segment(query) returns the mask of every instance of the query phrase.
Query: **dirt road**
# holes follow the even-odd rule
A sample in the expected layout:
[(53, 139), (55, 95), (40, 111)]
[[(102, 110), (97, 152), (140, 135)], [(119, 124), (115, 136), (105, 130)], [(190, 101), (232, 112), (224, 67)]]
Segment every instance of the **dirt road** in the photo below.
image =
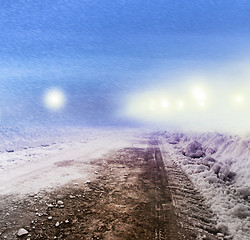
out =
[[(170, 240), (199, 239), (216, 239), (215, 219), (213, 215), (204, 204), (201, 196), (196, 192), (191, 183), (184, 173), (170, 161), (163, 160), (157, 141), (149, 140), (147, 147), (133, 147), (111, 152), (103, 157), (90, 162), (90, 168), (95, 174), (93, 180), (84, 182), (80, 179), (51, 192), (44, 192), (34, 195), (30, 195), (23, 199), (16, 200), (14, 196), (6, 196), (1, 199), (1, 211), (0, 230), (2, 239), (16, 239), (16, 234), (19, 228), (24, 227), (29, 233), (17, 239), (66, 239), (72, 240), (89, 239), (103, 239), (118, 240), (141, 239), (160, 240), (166, 239)], [(57, 167), (65, 167), (72, 162), (66, 162)], [(82, 168), (86, 167), (83, 163)]]

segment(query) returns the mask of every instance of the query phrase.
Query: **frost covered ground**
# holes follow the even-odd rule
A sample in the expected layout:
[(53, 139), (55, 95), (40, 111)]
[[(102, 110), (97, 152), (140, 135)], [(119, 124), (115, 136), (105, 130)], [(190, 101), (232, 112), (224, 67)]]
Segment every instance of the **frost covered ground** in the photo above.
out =
[[(0, 146), (1, 151), (0, 156), (0, 179), (1, 183), (0, 190), (0, 194), (26, 194), (32, 192), (37, 192), (43, 189), (47, 189), (60, 186), (70, 181), (81, 177), (87, 180), (92, 176), (88, 169), (84, 173), (79, 171), (77, 167), (77, 159), (81, 157), (85, 158), (87, 162), (92, 159), (99, 157), (112, 149), (118, 149), (130, 145), (137, 132), (136, 130), (126, 129), (102, 129), (80, 128), (59, 128), (53, 129), (45, 128), (23, 129), (19, 128), (13, 129), (1, 129), (2, 133), (2, 140)], [(59, 166), (67, 165), (67, 169)]]
[[(0, 190), (1, 195), (8, 194), (27, 194), (55, 188), (73, 180), (80, 178), (88, 180), (95, 173), (89, 168), (83, 172), (78, 170), (78, 158), (89, 160), (101, 156), (111, 150), (123, 148), (135, 144), (138, 148), (138, 139), (143, 139), (146, 131), (133, 129), (101, 129), (79, 128), (34, 128), (30, 129), (18, 128), (6, 128), (0, 127), (0, 179), (1, 183)], [(162, 154), (167, 153), (188, 175), (195, 186), (203, 195), (213, 211), (217, 215), (220, 232), (229, 233), (236, 240), (245, 240), (250, 239), (250, 135), (242, 137), (215, 133), (201, 133), (191, 134), (171, 132), (159, 133)]]
[(235, 240), (245, 240), (250, 239), (250, 135), (242, 137), (238, 136), (226, 135), (215, 133), (192, 134), (174, 133), (165, 132), (161, 135), (162, 147), (162, 152), (167, 152), (171, 154), (173, 160), (181, 166), (183, 170), (187, 173), (197, 189), (201, 192), (212, 209), (217, 214), (218, 220), (218, 226), (222, 232), (229, 232)]

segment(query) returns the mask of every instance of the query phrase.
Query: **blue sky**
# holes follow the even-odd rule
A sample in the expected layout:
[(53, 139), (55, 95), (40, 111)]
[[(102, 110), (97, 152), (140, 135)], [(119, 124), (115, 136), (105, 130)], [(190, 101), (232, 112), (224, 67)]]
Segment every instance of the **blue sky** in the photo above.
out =
[[(117, 114), (123, 106), (125, 96), (131, 92), (138, 91), (155, 86), (160, 86), (164, 81), (164, 86), (182, 85), (182, 80), (178, 76), (188, 71), (209, 71), (207, 67), (222, 65), (248, 56), (250, 52), (249, 38), (250, 34), (250, 2), (246, 0), (194, 0), (190, 1), (178, 0), (129, 0), (109, 1), (81, 0), (77, 1), (69, 0), (40, 1), (36, 0), (1, 0), (0, 19), (0, 79), (2, 87), (0, 89), (0, 121), (4, 124), (9, 123), (13, 124), (20, 123), (65, 124), (112, 125), (127, 123), (127, 119), (120, 118)], [(57, 87), (64, 92), (67, 99), (65, 107), (59, 111), (53, 112), (45, 107), (42, 100), (44, 94), (48, 89)]]

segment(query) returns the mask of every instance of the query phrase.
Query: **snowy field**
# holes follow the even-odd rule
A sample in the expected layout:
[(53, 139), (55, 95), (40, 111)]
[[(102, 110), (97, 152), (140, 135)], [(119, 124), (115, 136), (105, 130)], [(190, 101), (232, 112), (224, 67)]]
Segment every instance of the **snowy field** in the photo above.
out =
[[(80, 178), (91, 179), (92, 172), (88, 169), (84, 172), (79, 172), (75, 163), (78, 158), (89, 160), (101, 156), (111, 150), (132, 146), (139, 146), (138, 142), (145, 136), (145, 131), (133, 129), (101, 129), (79, 128), (59, 128), (55, 129), (43, 128), (24, 129), (20, 128), (1, 128), (0, 161), (0, 177), (1, 183), (0, 194), (26, 194), (55, 188), (75, 179)], [(161, 150), (164, 158), (164, 153), (170, 154), (172, 160), (179, 164), (188, 175), (195, 186), (203, 195), (218, 218), (218, 227), (221, 232), (228, 232), (236, 240), (245, 240), (250, 239), (250, 150), (250, 135), (241, 136), (225, 135), (216, 133), (190, 134), (165, 132), (160, 134)], [(68, 168), (59, 168), (60, 164), (68, 164)]]
[(250, 239), (250, 135), (241, 136), (224, 135), (216, 133), (202, 134), (194, 134), (172, 133), (166, 132), (161, 135), (162, 147), (162, 152), (164, 157), (164, 152), (170, 153), (172, 160), (179, 164), (182, 168), (190, 177), (196, 188), (201, 192), (212, 209), (217, 214), (218, 220), (218, 228), (225, 232), (229, 232), (235, 240), (245, 240)]
[[(1, 151), (0, 156), (0, 178), (1, 182), (0, 191), (1, 194), (26, 194), (55, 188), (75, 179), (84, 177), (87, 181), (91, 176), (89, 169), (84, 172), (79, 172), (77, 166), (78, 158), (84, 158), (79, 163), (83, 161), (88, 162), (92, 159), (97, 158), (111, 150), (122, 148), (133, 144), (133, 140), (138, 134), (138, 130), (128, 129), (102, 129), (82, 128), (59, 128), (53, 129), (45, 128), (23, 129), (19, 128), (13, 129), (2, 129), (3, 132), (0, 147)], [(61, 165), (67, 165), (67, 169), (60, 167)]]

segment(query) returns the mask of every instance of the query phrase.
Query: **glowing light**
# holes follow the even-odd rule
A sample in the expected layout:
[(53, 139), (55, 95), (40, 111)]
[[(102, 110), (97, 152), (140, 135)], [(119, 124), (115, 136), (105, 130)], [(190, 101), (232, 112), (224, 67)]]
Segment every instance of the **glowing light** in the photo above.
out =
[(177, 106), (179, 110), (183, 109), (184, 104), (183, 101), (178, 101)]
[(203, 107), (205, 106), (205, 102), (199, 102), (199, 104), (202, 108)]
[(204, 107), (206, 106), (206, 102), (207, 96), (205, 92), (202, 87), (198, 86), (197, 86), (193, 88), (192, 93), (194, 98), (197, 102), (198, 106), (203, 108)]
[(156, 109), (156, 104), (154, 100), (150, 100), (149, 103), (149, 110), (151, 111), (155, 111)]
[(206, 129), (211, 130), (222, 128), (228, 128), (243, 129), (242, 126), (249, 132), (249, 109), (250, 99), (247, 95), (249, 91), (249, 85), (236, 89), (240, 86), (237, 85), (232, 88), (229, 84), (226, 89), (224, 85), (208, 86), (210, 85), (207, 83), (199, 81), (196, 82), (189, 82), (181, 87), (170, 89), (171, 88), (149, 89), (144, 92), (139, 92), (132, 94), (130, 94), (126, 100), (122, 114), (126, 116), (146, 123), (161, 124), (174, 127), (181, 123), (187, 130), (193, 126), (200, 130)]
[(195, 87), (193, 90), (193, 95), (196, 100), (200, 101), (204, 101), (206, 99), (206, 95), (202, 88), (200, 87)]
[(62, 108), (65, 104), (66, 99), (65, 98), (64, 94), (61, 90), (57, 89), (51, 89), (47, 91), (44, 96), (44, 102), (46, 107), (53, 110), (58, 110)]
[(162, 100), (161, 103), (162, 108), (165, 109), (169, 107), (169, 104), (167, 100)]
[(241, 96), (237, 96), (236, 99), (237, 102), (239, 103), (243, 102), (243, 97)]
[(140, 119), (145, 120), (145, 119), (155, 121), (155, 120), (160, 121), (170, 116), (171, 110), (170, 106), (171, 106), (170, 102), (168, 98), (164, 92), (152, 91), (134, 95), (129, 99), (126, 109), (127, 114), (130, 116)]

